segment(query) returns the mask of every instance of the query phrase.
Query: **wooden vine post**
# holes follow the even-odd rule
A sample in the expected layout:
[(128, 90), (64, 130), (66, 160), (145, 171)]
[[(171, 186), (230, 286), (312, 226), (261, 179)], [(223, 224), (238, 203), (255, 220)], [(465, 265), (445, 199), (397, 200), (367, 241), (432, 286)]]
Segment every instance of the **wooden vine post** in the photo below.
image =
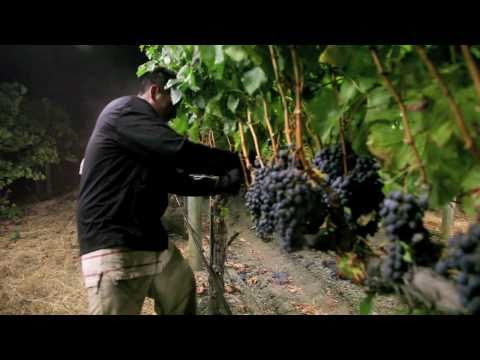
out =
[[(226, 258), (227, 238), (227, 227), (225, 221), (225, 215), (223, 211), (223, 207), (226, 203), (226, 199), (224, 195), (218, 195), (209, 197), (209, 219), (208, 223), (209, 227), (210, 263), (209, 265), (210, 269), (208, 281), (209, 287), (209, 301), (208, 306), (210, 315), (219, 315), (223, 314), (230, 315), (231, 311), (224, 297), (224, 266)], [(215, 147), (215, 137), (213, 131), (209, 131), (209, 142), (211, 147)]]
[[(225, 221), (225, 215), (223, 212), (223, 206), (226, 200), (220, 196), (210, 197), (210, 211), (209, 222), (210, 244), (210, 263), (214, 274), (209, 274), (209, 313), (212, 315), (217, 315), (222, 314), (222, 301), (224, 298), (224, 278), (227, 242), (227, 229)], [(215, 286), (216, 279), (218, 284)]]
[(190, 225), (188, 228), (188, 248), (187, 246), (188, 261), (190, 265), (194, 271), (199, 271), (203, 269), (203, 266), (200, 251), (201, 251), (196, 244), (202, 244), (202, 236), (203, 232), (202, 225), (202, 197), (187, 197), (185, 206), (187, 207), (187, 220)]

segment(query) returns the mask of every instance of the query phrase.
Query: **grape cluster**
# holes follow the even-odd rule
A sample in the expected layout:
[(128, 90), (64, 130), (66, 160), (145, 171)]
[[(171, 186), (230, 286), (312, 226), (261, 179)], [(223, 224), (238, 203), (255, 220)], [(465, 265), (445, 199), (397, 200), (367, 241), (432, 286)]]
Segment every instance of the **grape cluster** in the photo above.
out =
[(394, 191), (387, 196), (380, 211), (387, 237), (393, 242), (401, 241), (411, 246), (412, 251), (415, 262), (419, 265), (429, 265), (435, 262), (438, 258), (440, 254), (440, 246), (431, 242), (429, 231), (423, 226), (423, 218), (427, 203), (424, 198), (421, 203), (412, 195), (408, 194), (404, 194), (398, 191)]
[(304, 230), (303, 228), (305, 234), (316, 234), (324, 223), (328, 215), (330, 206), (329, 201), (329, 196), (323, 188), (319, 187), (311, 187), (310, 191), (309, 210), (304, 220)]
[(399, 282), (402, 278), (403, 274), (408, 270), (408, 263), (404, 261), (405, 250), (399, 242), (392, 242), (387, 248), (387, 256), (383, 259), (381, 269), (382, 276), (385, 281), (390, 282)]
[[(320, 151), (315, 157), (313, 161), (314, 165), (327, 175), (327, 181), (331, 182), (344, 174), (343, 157), (343, 152), (342, 147), (339, 143), (338, 145), (331, 146)], [(350, 145), (347, 142), (346, 146), (347, 154), (347, 169), (351, 169), (355, 166), (356, 162), (356, 156), (353, 152)]]
[(453, 236), (449, 239), (447, 256), (436, 264), (435, 270), (442, 275), (448, 276), (451, 269), (458, 273), (455, 280), (462, 304), (468, 311), (474, 314), (480, 314), (480, 224), (471, 225), (466, 234), (458, 234)]
[(262, 214), (268, 214), (268, 212), (270, 205), (268, 194), (263, 194), (262, 189), (262, 185), (272, 168), (268, 167), (259, 168), (257, 167), (254, 171), (254, 183), (249, 188), (245, 196), (246, 201), (246, 205), (252, 216), (255, 226), (258, 235), (263, 238), (267, 235), (273, 233), (273, 227), (272, 220), (267, 216)]
[(398, 191), (394, 191), (388, 195), (384, 201), (380, 214), (382, 217), (387, 236), (391, 241), (400, 240), (408, 243), (420, 241), (428, 237), (428, 233), (423, 224), (424, 209), (421, 208), (414, 196), (409, 194), (404, 194)]
[(378, 213), (384, 197), (382, 190), (383, 184), (378, 173), (379, 165), (373, 158), (367, 157), (359, 157), (356, 162), (355, 166), (349, 174), (339, 177), (332, 182), (332, 189), (338, 194), (341, 204), (345, 207), (349, 208), (351, 213), (348, 220), (357, 231), (359, 236), (374, 235), (378, 228), (378, 216), (376, 216), (369, 223), (364, 226), (357, 225), (357, 221), (362, 215), (366, 215), (374, 212)]
[(255, 223), (255, 227), (258, 235), (263, 238), (275, 232), (279, 235), (282, 245), (287, 251), (293, 250), (303, 245), (303, 233), (316, 232), (323, 223), (327, 215), (323, 191), (319, 188), (314, 187), (309, 181), (305, 173), (298, 169), (293, 157), (289, 156), (287, 151), (282, 151), (275, 166), (255, 170), (255, 183), (251, 186), (246, 195), (246, 202)]
[[(374, 235), (378, 230), (378, 225), (380, 218), (378, 214), (384, 196), (382, 191), (383, 183), (378, 173), (380, 165), (371, 157), (359, 157), (353, 151), (350, 145), (347, 142), (347, 165), (348, 173), (344, 175), (343, 158), (343, 151), (340, 145), (333, 146), (323, 150), (317, 154), (314, 160), (314, 164), (323, 172), (327, 175), (327, 180), (339, 200), (341, 205), (349, 209), (346, 213), (346, 219), (355, 234), (361, 237), (365, 237), (369, 235)], [(367, 224), (358, 224), (359, 217), (370, 214), (374, 215)]]
[(276, 229), (280, 237), (282, 246), (288, 251), (301, 246), (303, 241), (303, 228), (305, 224), (305, 220), (311, 209), (311, 197), (312, 193), (311, 188), (307, 181), (306, 175), (299, 170), (294, 168), (290, 168), (276, 172), (271, 176), (275, 180), (275, 184), (272, 189), (276, 198), (276, 202), (274, 206), (274, 212), (276, 215)]

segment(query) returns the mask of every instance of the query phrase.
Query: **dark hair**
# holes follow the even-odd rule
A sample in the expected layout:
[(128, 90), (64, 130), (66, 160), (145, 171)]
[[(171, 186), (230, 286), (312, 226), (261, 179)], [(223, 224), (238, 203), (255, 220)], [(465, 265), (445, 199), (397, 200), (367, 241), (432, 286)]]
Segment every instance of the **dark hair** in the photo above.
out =
[(147, 73), (140, 77), (140, 84), (139, 93), (144, 93), (149, 87), (153, 85), (157, 85), (163, 93), (165, 87), (167, 84), (168, 80), (176, 78), (176, 73), (166, 68), (160, 67), (152, 71)]

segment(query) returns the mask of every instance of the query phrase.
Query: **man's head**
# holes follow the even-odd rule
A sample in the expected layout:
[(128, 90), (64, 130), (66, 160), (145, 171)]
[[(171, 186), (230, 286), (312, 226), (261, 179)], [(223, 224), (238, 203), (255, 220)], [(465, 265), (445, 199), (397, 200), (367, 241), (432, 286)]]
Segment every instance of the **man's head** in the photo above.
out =
[(172, 103), (170, 94), (170, 90), (164, 90), (168, 80), (176, 78), (176, 73), (164, 68), (159, 68), (154, 71), (147, 73), (140, 78), (141, 83), (138, 95), (149, 103), (161, 117), (171, 121), (176, 115), (176, 108)]

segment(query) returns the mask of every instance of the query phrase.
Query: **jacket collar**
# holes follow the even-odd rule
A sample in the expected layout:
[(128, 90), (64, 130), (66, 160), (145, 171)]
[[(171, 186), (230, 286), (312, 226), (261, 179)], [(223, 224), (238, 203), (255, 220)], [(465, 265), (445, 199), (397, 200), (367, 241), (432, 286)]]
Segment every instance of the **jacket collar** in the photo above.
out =
[(149, 103), (144, 99), (138, 96), (134, 96), (134, 100), (137, 105), (138, 103), (139, 108), (143, 110), (147, 113), (160, 120), (163, 122), (168, 123), (168, 121), (164, 118), (160, 116), (150, 103)]

